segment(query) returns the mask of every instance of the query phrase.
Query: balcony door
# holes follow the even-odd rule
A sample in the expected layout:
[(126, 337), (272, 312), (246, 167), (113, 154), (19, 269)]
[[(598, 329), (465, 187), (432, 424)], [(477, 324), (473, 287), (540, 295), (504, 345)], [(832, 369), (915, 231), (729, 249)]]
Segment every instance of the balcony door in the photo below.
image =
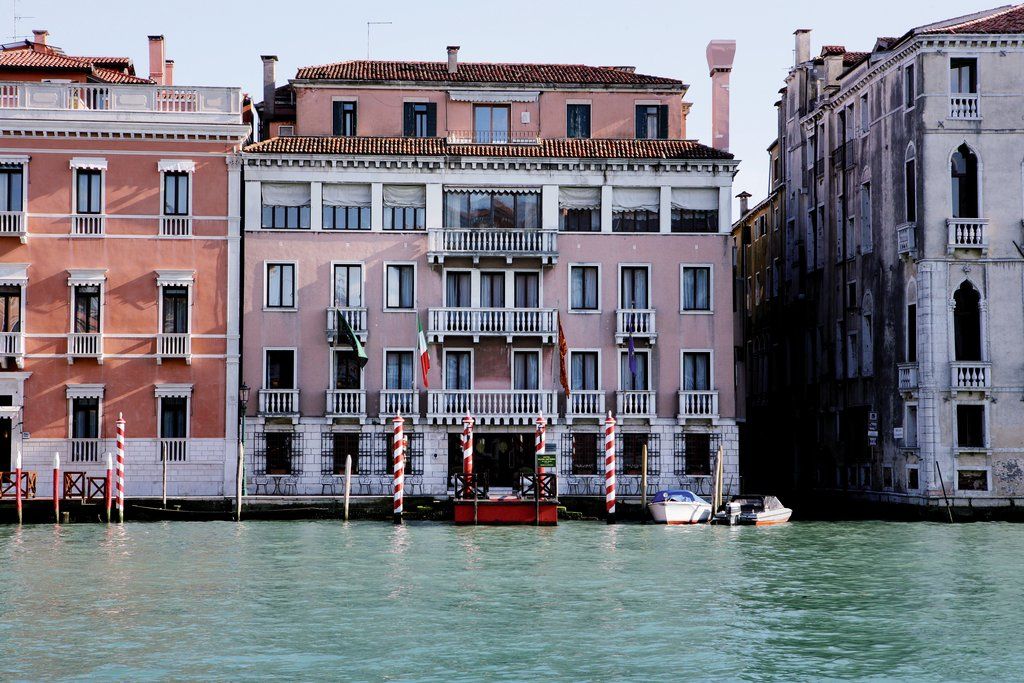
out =
[(518, 272), (514, 274), (514, 304), (516, 308), (539, 308), (539, 291), (540, 285), (539, 274), (535, 272)]
[(481, 290), (480, 295), (482, 308), (505, 308), (505, 292), (506, 280), (505, 273), (501, 271), (494, 272), (481, 272)]
[(648, 360), (647, 352), (636, 351), (632, 354), (622, 351), (620, 359), (620, 386), (623, 391), (649, 391)]
[(474, 109), (474, 142), (484, 144), (500, 144), (509, 142), (510, 116), (510, 107), (506, 105), (476, 105)]
[(471, 365), (471, 353), (467, 351), (445, 351), (445, 389), (465, 391), (470, 389), (472, 384)]
[(470, 271), (448, 271), (446, 274), (446, 293), (445, 301), (447, 307), (462, 308), (467, 308), (472, 306), (472, 298), (471, 275)]
[(16, 286), (2, 286), (0, 289), (0, 332), (8, 333), (21, 331), (21, 288)]
[(710, 352), (683, 352), (683, 389), (687, 391), (705, 391), (710, 390)]
[(334, 355), (334, 383), (333, 388), (337, 390), (361, 390), (362, 375), (357, 354), (350, 350), (335, 350)]
[(267, 350), (265, 364), (265, 388), (273, 390), (291, 390), (295, 388), (295, 350)]
[(162, 294), (163, 317), (162, 326), (162, 332), (182, 334), (188, 332), (188, 291), (186, 287), (172, 286), (164, 286)]
[(535, 391), (539, 389), (540, 363), (540, 354), (536, 351), (515, 351), (513, 355), (513, 389), (519, 391)]
[(334, 265), (334, 289), (333, 306), (340, 308), (359, 308), (363, 306), (363, 279), (362, 266), (358, 264)]
[(598, 352), (583, 352), (575, 351), (571, 353), (570, 364), (570, 379), (572, 391), (593, 391), (598, 390)]
[(75, 285), (74, 290), (74, 333), (100, 333), (100, 285)]
[(649, 269), (645, 266), (628, 266), (621, 268), (621, 284), (620, 295), (621, 309), (649, 309)]

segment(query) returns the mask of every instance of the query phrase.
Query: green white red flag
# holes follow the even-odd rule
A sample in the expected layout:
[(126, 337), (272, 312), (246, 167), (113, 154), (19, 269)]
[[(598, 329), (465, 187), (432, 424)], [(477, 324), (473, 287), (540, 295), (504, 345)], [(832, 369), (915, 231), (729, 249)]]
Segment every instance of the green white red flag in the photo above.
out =
[(423, 384), (423, 388), (429, 388), (428, 375), (430, 364), (427, 343), (423, 329), (418, 317), (417, 318), (418, 335), (417, 340), (417, 349), (419, 353)]

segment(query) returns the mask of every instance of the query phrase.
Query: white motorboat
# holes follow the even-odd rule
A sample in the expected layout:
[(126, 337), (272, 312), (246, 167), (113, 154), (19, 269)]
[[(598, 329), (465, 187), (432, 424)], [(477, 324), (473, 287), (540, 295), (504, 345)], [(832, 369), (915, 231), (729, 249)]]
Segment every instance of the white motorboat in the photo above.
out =
[(652, 518), (655, 522), (673, 525), (694, 524), (708, 522), (712, 515), (711, 504), (690, 491), (686, 490), (664, 490), (658, 492), (648, 507)]
[(792, 514), (792, 510), (784, 506), (775, 496), (759, 495), (739, 495), (734, 497), (716, 517), (716, 522), (745, 525), (758, 525), (762, 526), (780, 524), (788, 522)]

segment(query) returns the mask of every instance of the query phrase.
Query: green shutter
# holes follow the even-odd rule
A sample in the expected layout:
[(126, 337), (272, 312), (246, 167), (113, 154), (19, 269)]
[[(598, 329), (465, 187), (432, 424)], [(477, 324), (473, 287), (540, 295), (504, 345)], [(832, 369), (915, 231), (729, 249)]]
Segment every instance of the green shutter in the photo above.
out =
[(403, 135), (406, 137), (414, 137), (416, 133), (415, 124), (415, 103), (407, 102), (403, 106)]
[(645, 139), (647, 136), (647, 132), (645, 111), (646, 107), (638, 104), (635, 108), (635, 135), (636, 139)]
[(437, 137), (437, 103), (427, 103), (427, 135), (430, 137)]
[(668, 139), (668, 105), (658, 105), (658, 139)]

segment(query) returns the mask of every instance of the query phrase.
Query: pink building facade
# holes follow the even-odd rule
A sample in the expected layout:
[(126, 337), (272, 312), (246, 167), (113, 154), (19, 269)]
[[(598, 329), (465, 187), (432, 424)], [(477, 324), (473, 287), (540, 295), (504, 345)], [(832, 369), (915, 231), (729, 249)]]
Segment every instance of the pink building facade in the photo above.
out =
[(115, 421), (122, 414), (127, 424), (127, 489), (130, 496), (161, 495), (165, 458), (168, 495), (221, 495), (232, 490), (237, 436), (240, 163), (237, 154), (249, 131), (242, 123), (240, 91), (233, 88), (184, 87), (173, 84), (173, 62), (164, 58), (163, 36), (150, 36), (150, 78), (136, 76), (128, 58), (70, 56), (48, 43), (46, 31), (37, 31), (33, 40), (2, 46), (0, 61), (0, 299), (3, 317), (0, 335), (0, 470), (9, 471), (20, 450), (25, 470), (37, 471), (39, 491), (49, 491), (54, 452), (59, 455), (63, 469), (95, 476), (105, 471), (106, 453), (114, 451)]
[[(243, 381), (254, 390), (249, 413), (249, 492), (326, 493), (337, 491), (346, 456), (353, 456), (359, 493), (383, 493), (389, 485), (388, 424), (400, 412), (410, 433), (411, 494), (445, 495), (451, 473), (460, 471), (459, 435), (467, 412), (475, 421), (476, 461), (494, 489), (514, 488), (519, 470), (532, 467), (534, 420), (542, 414), (548, 423), (548, 452), (556, 455), (563, 495), (596, 494), (604, 460), (599, 457), (602, 421), (610, 411), (619, 423), (620, 482), (626, 495), (638, 490), (641, 454), (646, 446), (653, 486), (709, 487), (711, 466), (721, 447), (729, 489), (739, 490), (734, 388), (730, 222), (731, 183), (737, 163), (729, 153), (686, 139), (686, 85), (676, 79), (639, 75), (632, 68), (571, 65), (459, 63), (457, 48), (449, 48), (449, 61), (432, 63), (358, 61), (303, 68), (283, 87), (274, 82), (274, 57), (264, 57), (265, 95), (260, 111), (265, 139), (244, 150), (244, 206)], [(429, 370), (424, 381), (416, 339), (419, 325), (428, 343)], [(567, 393), (560, 382), (559, 322), (565, 333)]]

